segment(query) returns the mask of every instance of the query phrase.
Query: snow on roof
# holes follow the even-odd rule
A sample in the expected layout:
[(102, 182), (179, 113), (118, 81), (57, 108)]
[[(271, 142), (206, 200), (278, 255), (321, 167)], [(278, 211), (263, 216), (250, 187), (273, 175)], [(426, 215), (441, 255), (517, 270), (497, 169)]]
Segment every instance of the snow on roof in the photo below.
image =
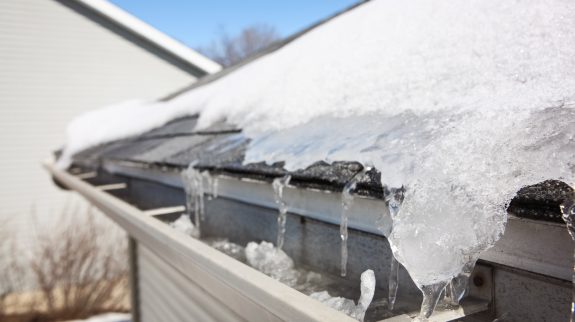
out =
[(221, 78), (182, 94), (169, 101), (143, 104), (146, 110), (138, 110), (132, 106), (96, 112), (101, 122), (95, 122), (92, 116), (81, 117), (70, 126), (65, 156), (92, 145), (141, 133), (176, 117), (200, 113), (199, 128), (206, 127), (221, 119), (241, 126), (251, 141), (244, 162), (285, 162), (287, 170), (296, 170), (317, 161), (357, 161), (375, 166), (382, 174), (382, 182), (392, 187), (408, 186), (401, 210), (394, 218), (393, 231), (389, 238), (395, 255), (418, 285), (445, 283), (478, 258), (479, 252), (492, 246), (503, 232), (506, 221), (506, 207), (519, 188), (548, 179), (574, 182), (572, 156), (575, 152), (575, 35), (575, 3), (571, 0), (451, 0), (425, 1), (378, 0), (366, 3), (312, 30), (285, 46), (250, 63)]
[(73, 0), (88, 7), (112, 20), (141, 37), (155, 44), (171, 53), (181, 59), (195, 66), (209, 74), (217, 72), (223, 68), (219, 64), (202, 55), (161, 32), (111, 3), (105, 0)]

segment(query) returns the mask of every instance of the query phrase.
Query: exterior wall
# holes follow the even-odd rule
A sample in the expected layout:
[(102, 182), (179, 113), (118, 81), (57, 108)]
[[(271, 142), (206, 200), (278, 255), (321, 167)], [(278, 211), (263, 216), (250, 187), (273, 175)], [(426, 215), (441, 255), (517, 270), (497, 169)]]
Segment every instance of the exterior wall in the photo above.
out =
[(60, 191), (52, 184), (48, 174), (41, 170), (40, 162), (47, 157), (64, 142), (66, 125), (74, 116), (91, 109), (131, 98), (157, 98), (196, 80), (189, 74), (57, 2), (52, 0), (1, 0), (0, 5), (0, 177), (2, 181), (0, 188), (0, 224), (5, 225), (5, 219), (20, 228), (15, 230), (23, 239), (31, 235), (31, 214), (35, 213), (34, 221), (38, 227), (46, 228), (62, 210), (63, 205), (73, 203), (87, 205), (68, 193)]
[(245, 321), (242, 317), (229, 310), (224, 303), (212, 296), (198, 284), (187, 277), (167, 262), (160, 258), (144, 246), (138, 245), (137, 250), (139, 314), (141, 322), (150, 322), (163, 321), (167, 322), (194, 321), (206, 322), (211, 321)]

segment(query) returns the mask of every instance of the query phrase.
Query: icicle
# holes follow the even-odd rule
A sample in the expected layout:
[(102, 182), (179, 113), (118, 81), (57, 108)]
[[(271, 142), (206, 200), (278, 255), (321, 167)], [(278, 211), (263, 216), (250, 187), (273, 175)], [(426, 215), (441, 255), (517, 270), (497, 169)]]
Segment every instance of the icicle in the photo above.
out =
[(459, 305), (462, 299), (467, 291), (469, 279), (475, 265), (475, 259), (464, 266), (461, 273), (457, 276), (453, 278), (449, 284), (446, 289), (446, 299), (449, 304), (454, 305)]
[(432, 314), (448, 282), (440, 282), (435, 284), (422, 286), (421, 290), (423, 294), (423, 300), (419, 316), (416, 319), (416, 321), (426, 321)]
[(213, 198), (218, 198), (218, 195), (219, 181), (218, 177), (214, 177), (212, 182), (212, 186), (211, 189)]
[(205, 181), (207, 190), (203, 192), (208, 194), (208, 200), (212, 200), (213, 198), (213, 183), (214, 179), (208, 171), (204, 171), (201, 173)]
[(365, 314), (368, 308), (372, 301), (374, 295), (376, 282), (374, 271), (370, 269), (368, 269), (361, 274), (361, 295), (359, 299), (353, 316), (358, 320), (362, 322), (364, 321)]
[(391, 266), (389, 275), (388, 297), (388, 306), (390, 311), (392, 311), (394, 307), (396, 301), (399, 284), (399, 263), (392, 254), (391, 261)]
[[(573, 240), (575, 240), (575, 196), (572, 196), (572, 198), (564, 201), (560, 206), (562, 214), (562, 217), (566, 224), (570, 235)], [(570, 321), (575, 322), (575, 265), (573, 268), (572, 282), (573, 284), (572, 291), (572, 295), (571, 316)], [(575, 260), (575, 251), (574, 253), (574, 262)]]
[(196, 163), (192, 162), (182, 174), (185, 192), (186, 192), (186, 203), (187, 213), (191, 218), (192, 212), (194, 215), (194, 223), (200, 235), (201, 233), (201, 223), (204, 219), (204, 187), (203, 183), (204, 179), (204, 175), (195, 168)]
[[(396, 300), (399, 287), (399, 263), (396, 259), (394, 254), (392, 254), (391, 259), (390, 272), (388, 278), (388, 306), (390, 311), (393, 310)], [(400, 210), (401, 203), (403, 202), (404, 190), (403, 188), (399, 189), (392, 188), (390, 189), (384, 186), (383, 188), (384, 194), (384, 198), (386, 202), (390, 215), (392, 219), (396, 217)]]
[(342, 209), (340, 223), (341, 252), (341, 276), (344, 277), (347, 275), (347, 271), (348, 251), (347, 245), (348, 235), (348, 213), (350, 208), (353, 203), (354, 198), (352, 193), (356, 188), (359, 181), (371, 168), (366, 166), (362, 171), (358, 172), (344, 187), (342, 193)]
[(272, 186), (273, 186), (275, 202), (278, 204), (279, 211), (277, 221), (278, 225), (277, 242), (277, 249), (282, 250), (284, 244), (286, 227), (287, 211), (287, 206), (283, 198), (283, 190), (289, 183), (291, 179), (291, 175), (286, 175), (279, 178), (274, 179)]

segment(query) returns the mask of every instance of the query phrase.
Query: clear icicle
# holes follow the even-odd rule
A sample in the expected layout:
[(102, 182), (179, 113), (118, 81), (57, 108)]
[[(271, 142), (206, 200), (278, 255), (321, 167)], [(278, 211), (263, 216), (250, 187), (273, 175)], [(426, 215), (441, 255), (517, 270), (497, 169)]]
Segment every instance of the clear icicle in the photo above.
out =
[[(390, 272), (388, 278), (388, 304), (389, 310), (393, 310), (396, 300), (399, 287), (399, 263), (395, 257), (392, 253), (391, 259)], [(403, 195), (404, 188), (398, 189), (393, 188), (389, 189), (384, 186), (383, 188), (384, 194), (384, 198), (388, 208), (390, 215), (392, 219), (396, 217), (400, 210), (401, 204), (403, 200), (404, 193)]]
[(354, 199), (352, 192), (356, 189), (358, 181), (372, 168), (366, 167), (361, 171), (356, 174), (344, 187), (342, 193), (342, 209), (340, 223), (341, 252), (341, 276), (345, 277), (347, 274), (348, 249), (347, 245), (348, 235), (348, 225), (349, 209), (350, 209)]
[[(562, 217), (566, 224), (570, 235), (573, 240), (575, 240), (575, 195), (570, 199), (568, 199), (563, 202), (560, 207), (562, 213)], [(573, 267), (572, 284), (573, 282), (572, 291), (571, 318), (570, 319), (571, 322), (575, 322), (575, 266)], [(575, 251), (574, 253), (574, 263), (575, 261)]]
[(279, 209), (277, 221), (278, 225), (277, 241), (276, 245), (279, 250), (283, 249), (284, 242), (285, 238), (286, 225), (287, 213), (287, 206), (283, 198), (283, 190), (289, 183), (291, 179), (291, 175), (286, 175), (279, 178), (274, 179), (272, 186), (274, 191), (274, 197)]
[(419, 316), (416, 319), (416, 321), (426, 321), (432, 314), (448, 282), (440, 282), (435, 284), (429, 285), (424, 285), (420, 288), (423, 294), (423, 300)]
[(396, 301), (399, 284), (399, 263), (392, 254), (391, 259), (391, 266), (389, 275), (388, 298), (388, 306), (390, 311), (392, 311), (394, 307)]
[(217, 176), (215, 177), (213, 177), (212, 185), (211, 190), (212, 190), (212, 194), (213, 198), (218, 198), (218, 196), (219, 180)]
[(471, 261), (463, 267), (462, 272), (457, 276), (453, 278), (449, 284), (446, 289), (446, 299), (449, 304), (454, 305), (459, 305), (461, 301), (467, 292), (469, 279), (475, 265), (475, 261)]
[(206, 192), (208, 196), (208, 200), (212, 200), (213, 198), (213, 183), (214, 179), (208, 171), (203, 171), (202, 174), (206, 184), (207, 191), (204, 191), (205, 194)]
[(186, 194), (186, 207), (188, 215), (191, 217), (192, 213), (194, 214), (194, 223), (200, 235), (201, 233), (201, 221), (205, 219), (204, 208), (204, 175), (195, 168), (195, 162), (192, 162), (182, 174), (183, 181)]

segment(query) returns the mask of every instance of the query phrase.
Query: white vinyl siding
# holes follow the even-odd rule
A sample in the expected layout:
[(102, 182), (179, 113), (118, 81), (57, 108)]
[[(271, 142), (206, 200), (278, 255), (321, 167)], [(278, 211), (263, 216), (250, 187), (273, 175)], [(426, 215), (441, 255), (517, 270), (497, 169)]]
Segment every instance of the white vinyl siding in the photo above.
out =
[(2, 183), (0, 190), (0, 224), (5, 225), (5, 220), (11, 220), (18, 228), (16, 233), (25, 238), (30, 234), (33, 222), (44, 229), (48, 223), (53, 222), (68, 199), (73, 198), (71, 193), (62, 192), (53, 185), (48, 175), (41, 169), (40, 162), (64, 143), (66, 124), (76, 115), (95, 108), (133, 98), (156, 98), (189, 84), (196, 79), (191, 75), (70, 9), (53, 0), (1, 0), (0, 5), (0, 176)]

